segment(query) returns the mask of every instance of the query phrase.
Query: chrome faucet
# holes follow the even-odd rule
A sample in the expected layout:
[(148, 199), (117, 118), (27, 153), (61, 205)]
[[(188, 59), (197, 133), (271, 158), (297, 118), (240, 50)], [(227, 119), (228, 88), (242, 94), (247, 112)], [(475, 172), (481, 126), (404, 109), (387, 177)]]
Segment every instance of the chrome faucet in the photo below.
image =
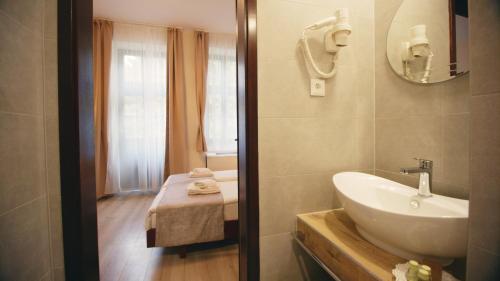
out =
[(428, 197), (432, 196), (432, 177), (433, 161), (424, 159), (414, 158), (414, 159), (419, 161), (419, 166), (412, 168), (401, 168), (400, 171), (403, 175), (404, 174), (420, 173), (419, 182), (419, 186), (418, 195), (424, 197)]

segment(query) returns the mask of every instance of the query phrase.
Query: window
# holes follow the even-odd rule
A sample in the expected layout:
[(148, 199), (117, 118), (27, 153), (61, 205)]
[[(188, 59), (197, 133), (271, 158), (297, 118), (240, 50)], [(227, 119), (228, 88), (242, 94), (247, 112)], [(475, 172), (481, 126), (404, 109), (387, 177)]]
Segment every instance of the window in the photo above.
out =
[(208, 152), (227, 153), (235, 153), (237, 150), (237, 129), (236, 76), (236, 39), (234, 35), (216, 34), (209, 34), (209, 52), (207, 76), (206, 102), (205, 113), (205, 125), (204, 129)]
[[(144, 77), (146, 73), (145, 67), (147, 67), (143, 61), (145, 54), (141, 51), (136, 50), (118, 49), (118, 81), (119, 95), (120, 126), (122, 126), (124, 134), (122, 138), (130, 140), (142, 140), (145, 136), (140, 126), (144, 123), (143, 119), (145, 115), (146, 103), (148, 103), (147, 108), (152, 109), (151, 113), (153, 118), (164, 118), (164, 109), (166, 109), (166, 83), (158, 83), (158, 85), (145, 85), (147, 82)], [(158, 73), (150, 75), (157, 76), (161, 76), (161, 79), (166, 79), (166, 61), (165, 52), (159, 52), (148, 59), (155, 61), (158, 65), (159, 69), (157, 69)], [(159, 134), (165, 134), (165, 127), (152, 133), (159, 137)], [(145, 88), (149, 88), (147, 94)]]
[(165, 156), (166, 132), (166, 102), (167, 98), (166, 75), (167, 67), (166, 60), (166, 30), (162, 28), (123, 24), (115, 24), (112, 45), (112, 55), (110, 77), (110, 89), (108, 107), (108, 173), (106, 185), (106, 192), (111, 193), (134, 190), (156, 190), (160, 188), (163, 182), (163, 173)]

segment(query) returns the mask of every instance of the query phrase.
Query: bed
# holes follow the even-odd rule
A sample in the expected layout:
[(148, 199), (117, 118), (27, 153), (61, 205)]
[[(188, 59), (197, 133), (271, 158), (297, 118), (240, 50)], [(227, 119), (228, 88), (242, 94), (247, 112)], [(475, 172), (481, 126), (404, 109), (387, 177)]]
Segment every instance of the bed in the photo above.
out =
[[(171, 247), (180, 246), (185, 250), (185, 246), (196, 244), (216, 241), (231, 240), (238, 241), (238, 180), (218, 182), (221, 193), (208, 195), (187, 195), (187, 185), (198, 179), (189, 177), (189, 174), (176, 174), (170, 176), (164, 184), (149, 209), (145, 221), (147, 247)], [(237, 170), (230, 170), (226, 171), (214, 171), (215, 176), (228, 177), (236, 177)]]

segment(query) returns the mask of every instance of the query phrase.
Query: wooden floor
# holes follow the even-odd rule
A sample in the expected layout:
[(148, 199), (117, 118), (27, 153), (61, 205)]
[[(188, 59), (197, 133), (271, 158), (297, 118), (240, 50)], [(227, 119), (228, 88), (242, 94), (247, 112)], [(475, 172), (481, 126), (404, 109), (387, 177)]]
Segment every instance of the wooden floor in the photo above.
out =
[(137, 281), (145, 280), (166, 281), (233, 281), (238, 280), (238, 244), (215, 244), (193, 247), (189, 249), (188, 256), (182, 260), (176, 253), (176, 249), (154, 248), (146, 248), (146, 237), (144, 227), (144, 219), (148, 209), (154, 199), (154, 195), (138, 194), (128, 194), (103, 199), (98, 201), (99, 256), (100, 264), (100, 281), (126, 280)]

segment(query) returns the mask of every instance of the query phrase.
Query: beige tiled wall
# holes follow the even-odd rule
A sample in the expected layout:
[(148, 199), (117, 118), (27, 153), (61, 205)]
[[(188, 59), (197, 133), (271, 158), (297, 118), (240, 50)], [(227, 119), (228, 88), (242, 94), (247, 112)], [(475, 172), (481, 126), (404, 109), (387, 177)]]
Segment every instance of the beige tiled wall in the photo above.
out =
[[(327, 209), (337, 206), (331, 176), (337, 172), (347, 170), (361, 170), (373, 172), (374, 164), (373, 122), (374, 74), (373, 0), (354, 1), (338, 0), (267, 0), (258, 2), (258, 15), (259, 153), (260, 191), (261, 280), (323, 280), (325, 276), (291, 240), (296, 214)], [(334, 15), (335, 9), (349, 7), (353, 30), (349, 46), (341, 50), (337, 75), (326, 82), (326, 97), (311, 97), (308, 71), (298, 45), (302, 30), (306, 26), (324, 18)], [(310, 42), (316, 56), (320, 54), (319, 49), (321, 42), (314, 37)]]
[(57, 104), (57, 45), (56, 0), (0, 0), (0, 101), (0, 188), (0, 266), (0, 280), (63, 280), (63, 264), (59, 176), (58, 125)]
[(470, 174), (471, 178), (469, 247), (468, 252), (467, 281), (484, 280), (500, 280), (500, 138), (500, 70), (499, 66), (500, 34), (500, 3), (494, 0), (469, 1), (470, 31), (471, 77), (470, 82), (471, 96), (471, 120), (470, 124), (471, 140)]
[(419, 186), (417, 176), (401, 176), (398, 171), (402, 167), (411, 167), (417, 164), (412, 158), (416, 157), (429, 159), (434, 161), (433, 192), (456, 197), (467, 198), (469, 191), (469, 124), (470, 120), (469, 105), (470, 101), (469, 86), (469, 74), (447, 82), (428, 85), (418, 85), (405, 81), (394, 74), (386, 58), (386, 38), (392, 19), (402, 0), (377, 0), (375, 4), (375, 111), (375, 173), (382, 176), (414, 186)]

